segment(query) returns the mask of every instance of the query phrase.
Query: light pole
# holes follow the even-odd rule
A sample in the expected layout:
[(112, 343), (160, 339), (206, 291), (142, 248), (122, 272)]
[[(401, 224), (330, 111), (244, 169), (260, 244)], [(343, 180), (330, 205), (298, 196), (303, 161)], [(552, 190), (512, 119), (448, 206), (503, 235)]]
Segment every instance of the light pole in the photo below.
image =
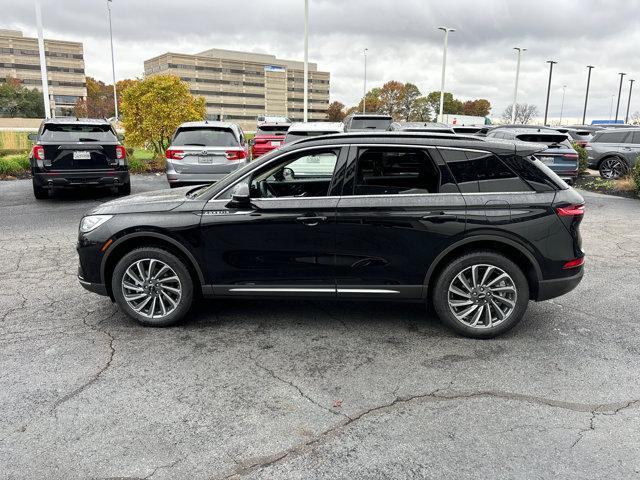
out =
[(588, 74), (586, 90), (584, 108), (583, 113), (582, 124), (585, 125), (586, 117), (587, 106), (589, 91), (590, 84), (591, 70), (595, 67), (590, 65), (589, 65), (587, 66), (588, 70)]
[(442, 121), (443, 117), (444, 93), (445, 83), (446, 61), (448, 40), (448, 36), (449, 32), (455, 32), (455, 29), (450, 28), (442, 26), (437, 28), (445, 33), (444, 34), (443, 61), (442, 66), (441, 87), (439, 109), (439, 121), (443, 122)]
[(634, 81), (636, 81), (634, 79), (630, 79), (629, 81), (630, 83), (628, 99), (628, 103), (626, 113), (625, 120), (625, 124), (627, 124), (628, 123), (630, 106), (632, 90)]
[(561, 110), (560, 115), (559, 125), (562, 125), (563, 114), (565, 95), (567, 85), (563, 85), (562, 92)]
[(520, 66), (521, 60), (521, 55), (527, 48), (515, 47), (514, 48), (517, 52), (517, 61), (515, 82), (514, 95), (512, 107), (511, 118), (511, 123), (514, 124), (515, 122), (516, 108), (519, 77)]
[(620, 77), (620, 80), (618, 96), (616, 110), (615, 116), (614, 123), (617, 123), (618, 118), (620, 101), (621, 93), (622, 88), (623, 78), (626, 74), (626, 73), (621, 72), (619, 73)]
[(109, 23), (110, 38), (111, 56), (112, 69), (113, 85), (114, 109), (116, 121), (117, 121), (119, 116), (118, 111), (118, 107), (116, 87), (115, 67), (114, 58), (113, 42), (112, 31), (112, 25), (110, 3), (111, 5), (112, 0), (107, 0), (107, 4)]
[(364, 56), (364, 76), (363, 97), (363, 113), (366, 113), (366, 104), (367, 82), (367, 54), (368, 48), (364, 48), (363, 52)]
[(615, 96), (615, 94), (612, 94), (611, 97), (610, 108), (609, 117), (609, 121), (611, 121), (612, 120), (613, 104)]
[(544, 125), (546, 126), (547, 124), (548, 110), (550, 94), (551, 84), (552, 79), (553, 65), (558, 63), (556, 61), (550, 60), (546, 62), (549, 63), (550, 67), (547, 93), (545, 110), (544, 121)]
[(309, 12), (309, 0), (305, 0), (304, 15), (304, 70), (303, 74), (304, 78), (303, 109), (303, 122), (308, 122), (308, 34)]
[(38, 38), (39, 55), (41, 75), (42, 89), (44, 106), (45, 118), (51, 118), (51, 113), (48, 83), (48, 79), (45, 53), (43, 36), (43, 32), (41, 11), (40, 2), (36, 0), (35, 4), (36, 22), (37, 22)]

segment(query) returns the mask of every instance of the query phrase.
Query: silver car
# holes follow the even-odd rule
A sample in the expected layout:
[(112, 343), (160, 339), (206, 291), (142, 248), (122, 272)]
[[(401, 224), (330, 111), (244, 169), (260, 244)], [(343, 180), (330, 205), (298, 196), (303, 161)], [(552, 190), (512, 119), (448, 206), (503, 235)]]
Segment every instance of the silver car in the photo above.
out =
[(166, 152), (166, 175), (171, 188), (187, 184), (197, 184), (212, 183), (217, 181), (246, 163), (248, 159), (247, 143), (243, 132), (238, 124), (224, 122), (203, 121), (184, 123), (177, 128), (170, 145)]
[(607, 129), (596, 132), (594, 136), (585, 147), (588, 153), (589, 158), (588, 163), (590, 168), (599, 170), (600, 176), (607, 179), (615, 179), (627, 174), (637, 161), (638, 155), (640, 155), (640, 128), (618, 128), (614, 129)]
[(345, 132), (344, 124), (340, 122), (300, 122), (291, 124), (284, 139), (285, 144), (291, 143), (308, 137), (340, 133)]

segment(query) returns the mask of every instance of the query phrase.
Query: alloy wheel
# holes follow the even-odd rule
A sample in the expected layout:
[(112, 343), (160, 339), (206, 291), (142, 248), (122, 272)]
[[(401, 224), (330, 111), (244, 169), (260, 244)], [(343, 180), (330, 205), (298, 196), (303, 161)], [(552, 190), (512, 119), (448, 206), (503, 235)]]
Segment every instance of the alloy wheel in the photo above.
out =
[(494, 327), (505, 321), (513, 312), (516, 306), (517, 298), (517, 291), (514, 281), (509, 274), (497, 266), (486, 264), (477, 264), (466, 268), (456, 275), (449, 285), (448, 294), (448, 300), (449, 308), (457, 320), (467, 326), (480, 329)]
[(142, 316), (149, 318), (162, 318), (172, 313), (178, 306), (182, 297), (182, 286), (179, 278), (175, 271), (166, 263), (157, 259), (145, 258), (136, 261), (129, 266), (123, 275), (121, 284), (123, 297), (131, 309)]
[(603, 178), (610, 179), (616, 179), (624, 175), (626, 171), (625, 166), (621, 160), (616, 158), (610, 158), (603, 161), (600, 167), (600, 173)]

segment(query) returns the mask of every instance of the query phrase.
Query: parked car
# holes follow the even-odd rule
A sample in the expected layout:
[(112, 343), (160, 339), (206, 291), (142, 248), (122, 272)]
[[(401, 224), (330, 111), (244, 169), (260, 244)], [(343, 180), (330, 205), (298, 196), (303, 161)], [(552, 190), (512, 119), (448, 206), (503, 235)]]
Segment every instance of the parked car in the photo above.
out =
[(592, 137), (594, 133), (602, 129), (598, 127), (581, 127), (558, 127), (552, 128), (561, 133), (567, 134), (572, 142), (577, 144), (582, 147), (585, 147)]
[(452, 127), (455, 133), (460, 134), (477, 134), (483, 130), (484, 126), (484, 125), (480, 126), (466, 125), (459, 126), (461, 125), (453, 125)]
[(450, 127), (444, 124), (427, 122), (395, 122), (390, 125), (389, 130), (392, 131), (417, 132), (430, 133), (446, 133), (455, 134), (455, 131)]
[(126, 150), (122, 145), (112, 124), (104, 119), (94, 119), (70, 117), (45, 119), (35, 134), (29, 134), (29, 139), (36, 142), (29, 155), (34, 195), (36, 199), (45, 199), (56, 189), (83, 187), (106, 187), (114, 189), (121, 195), (128, 195), (130, 191), (130, 178)]
[(544, 150), (537, 154), (537, 158), (545, 164), (570, 185), (574, 182), (578, 175), (579, 166), (578, 163), (578, 154), (571, 144), (567, 135), (551, 129), (542, 127), (530, 127), (512, 128), (498, 128), (490, 130), (486, 135), (486, 137), (537, 143), (546, 147)]
[(344, 132), (344, 124), (340, 122), (303, 122), (299, 123), (292, 123), (286, 134), (284, 141), (285, 144), (294, 142), (298, 140), (310, 137)]
[(240, 126), (234, 123), (212, 121), (184, 122), (177, 129), (166, 152), (166, 175), (171, 189), (185, 185), (209, 183), (217, 181), (246, 163), (248, 158), (247, 142)]
[(615, 179), (627, 174), (637, 161), (638, 155), (640, 155), (640, 127), (635, 128), (615, 129), (607, 129), (598, 131), (585, 147), (589, 158), (588, 163), (590, 168), (599, 170), (600, 176), (607, 179)]
[(284, 138), (291, 124), (287, 122), (265, 122), (257, 125), (256, 133), (254, 137), (250, 142), (251, 147), (252, 159), (255, 159), (262, 155), (267, 153), (274, 149), (278, 148), (283, 145)]
[[(508, 142), (469, 136), (384, 132), (310, 137), (275, 150), (210, 186), (145, 193), (93, 208), (80, 222), (78, 245), (80, 284), (89, 291), (110, 296), (127, 315), (145, 325), (164, 326), (175, 324), (187, 316), (194, 297), (287, 297), (402, 300), (432, 303), (440, 319), (459, 333), (475, 338), (493, 337), (511, 328), (523, 317), (529, 300), (541, 301), (561, 295), (575, 288), (582, 278), (584, 257), (579, 228), (584, 212), (584, 199), (534, 156), (546, 147), (536, 143)], [(324, 156), (323, 169), (310, 176), (297, 174), (310, 157)]]
[(258, 125), (262, 123), (268, 122), (273, 123), (291, 123), (291, 121), (289, 117), (283, 116), (277, 116), (261, 115), (257, 117), (257, 123)]
[(384, 131), (388, 130), (393, 120), (392, 116), (380, 114), (373, 114), (355, 113), (348, 116), (344, 119), (345, 131), (347, 132), (356, 131), (363, 131), (380, 130)]

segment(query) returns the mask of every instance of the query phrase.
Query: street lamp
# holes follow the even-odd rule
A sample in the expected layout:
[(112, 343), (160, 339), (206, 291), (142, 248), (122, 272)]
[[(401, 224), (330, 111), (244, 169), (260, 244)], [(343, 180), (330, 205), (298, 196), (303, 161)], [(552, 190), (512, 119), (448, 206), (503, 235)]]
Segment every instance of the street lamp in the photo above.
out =
[(303, 100), (303, 122), (308, 122), (308, 35), (309, 13), (309, 0), (305, 0), (304, 19), (304, 68), (303, 75), (304, 79)]
[(112, 69), (113, 85), (114, 108), (115, 116), (116, 120), (118, 120), (118, 107), (116, 87), (115, 67), (112, 31), (111, 9), (110, 6), (112, 0), (107, 0), (107, 4), (109, 23), (110, 40)]
[(553, 65), (558, 63), (556, 61), (550, 60), (546, 62), (550, 64), (549, 76), (547, 93), (545, 110), (544, 121), (544, 125), (547, 125), (548, 110), (550, 94), (551, 85), (552, 77)]
[(634, 79), (630, 79), (629, 81), (630, 83), (628, 99), (628, 103), (626, 113), (625, 120), (625, 124), (627, 124), (628, 123), (630, 106), (632, 90), (633, 84), (635, 80)]
[(586, 90), (584, 108), (583, 112), (582, 125), (585, 125), (586, 119), (586, 114), (587, 106), (589, 91), (590, 84), (591, 70), (596, 67), (589, 65), (587, 66), (588, 70), (588, 74)]
[(623, 78), (626, 74), (626, 73), (621, 72), (619, 73), (620, 77), (620, 80), (618, 96), (616, 110), (615, 116), (614, 123), (617, 123), (618, 118), (620, 101), (621, 93), (622, 88)]
[(364, 56), (364, 76), (363, 97), (363, 113), (366, 113), (366, 104), (367, 82), (367, 54), (368, 48), (364, 48), (363, 52)]
[(514, 95), (512, 107), (511, 118), (511, 123), (514, 124), (515, 122), (516, 108), (519, 77), (520, 66), (521, 60), (521, 54), (528, 49), (525, 48), (515, 47), (514, 48), (517, 52), (517, 61), (515, 82)]
[(51, 114), (50, 101), (48, 85), (48, 78), (45, 53), (44, 45), (42, 19), (40, 2), (36, 0), (35, 5), (36, 23), (37, 21), (38, 40), (39, 56), (41, 75), (41, 79), (45, 118), (50, 118)]
[(443, 118), (444, 91), (445, 83), (446, 59), (447, 52), (448, 36), (449, 32), (455, 32), (455, 29), (450, 28), (442, 26), (437, 28), (445, 33), (444, 34), (443, 61), (442, 65), (441, 88), (440, 95), (439, 114), (439, 118), (441, 122)]
[(562, 90), (563, 94), (562, 92), (561, 110), (560, 115), (559, 125), (562, 125), (563, 114), (565, 95), (567, 85), (563, 85)]

